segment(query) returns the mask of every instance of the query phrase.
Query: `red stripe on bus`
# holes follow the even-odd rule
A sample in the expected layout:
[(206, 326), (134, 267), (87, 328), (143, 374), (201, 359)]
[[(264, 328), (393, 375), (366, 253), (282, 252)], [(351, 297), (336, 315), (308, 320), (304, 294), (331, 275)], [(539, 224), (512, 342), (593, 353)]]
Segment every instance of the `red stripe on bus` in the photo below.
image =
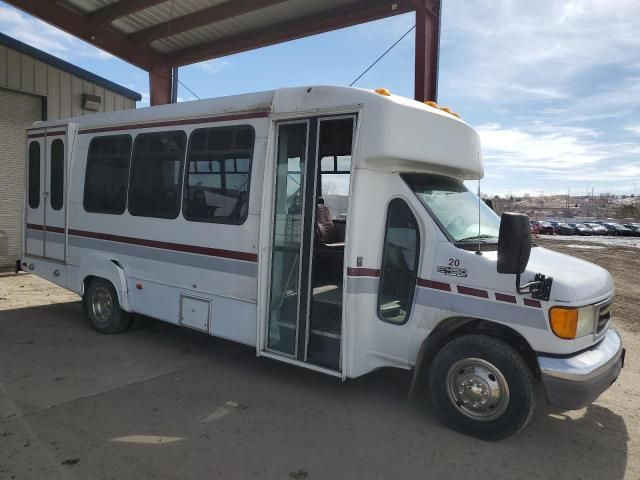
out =
[[(54, 233), (59, 233), (64, 234), (65, 231), (64, 228), (51, 226), (46, 226), (46, 230), (47, 231)], [(27, 224), (27, 228), (35, 230), (41, 231), (45, 230), (45, 227), (43, 225), (31, 224)]]
[(92, 128), (82, 129), (77, 132), (80, 134), (85, 134), (96, 133), (134, 129), (139, 129), (170, 126), (190, 125), (197, 124), (249, 119), (262, 118), (268, 117), (270, 112), (265, 110), (239, 114), (232, 114), (220, 116), (176, 120), (160, 121), (156, 121), (133, 124), (126, 124), (115, 126)]
[(31, 126), (33, 127), (27, 129), (27, 131), (34, 131), (43, 130), (47, 128), (51, 129), (58, 128), (66, 128), (68, 124), (60, 124), (62, 125), (58, 125), (38, 126)]
[[(57, 131), (55, 132), (47, 132), (46, 135), (47, 137), (64, 135), (67, 133), (64, 131)], [(45, 136), (45, 132), (41, 132), (43, 133), (28, 134), (27, 137), (30, 138), (38, 138), (43, 137)]]
[(420, 286), (439, 290), (446, 291), (451, 291), (451, 287), (448, 283), (431, 280), (419, 278), (418, 277), (417, 282), (418, 286)]
[[(69, 235), (135, 245), (184, 252), (224, 258), (254, 262), (258, 261), (258, 255), (253, 253), (228, 250), (184, 244), (179, 244), (168, 242), (145, 239), (87, 231), (72, 229), (68, 229)], [(38, 230), (43, 230), (43, 225), (27, 224), (27, 228)], [(60, 229), (62, 234), (65, 231)], [(47, 227), (48, 231), (52, 227)]]
[(515, 304), (517, 303), (517, 300), (515, 296), (495, 292), (495, 296), (496, 300)]
[(540, 301), (527, 298), (524, 298), (524, 304), (527, 306), (538, 308), (541, 308), (541, 304)]
[(484, 290), (468, 287), (458, 285), (457, 288), (458, 293), (466, 295), (478, 297), (483, 298), (488, 298), (488, 291)]
[(347, 269), (347, 276), (358, 276), (379, 277), (380, 275), (380, 269), (363, 268), (359, 268), (349, 267)]
[(69, 234), (71, 235), (130, 244), (162, 249), (169, 250), (178, 251), (238, 260), (257, 262), (258, 258), (257, 254), (245, 252), (236, 251), (207, 247), (153, 240), (131, 237), (78, 230), (73, 229), (69, 229)]

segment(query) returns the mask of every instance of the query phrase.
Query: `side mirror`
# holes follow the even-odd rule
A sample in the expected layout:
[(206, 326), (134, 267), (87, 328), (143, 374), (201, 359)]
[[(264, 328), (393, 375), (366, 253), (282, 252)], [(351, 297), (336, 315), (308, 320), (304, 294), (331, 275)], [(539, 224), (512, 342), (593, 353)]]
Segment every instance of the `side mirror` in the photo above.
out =
[(503, 213), (501, 217), (498, 245), (498, 249), (497, 272), (504, 274), (520, 274), (524, 272), (529, 260), (531, 249), (531, 239), (530, 222), (527, 215), (512, 213)]

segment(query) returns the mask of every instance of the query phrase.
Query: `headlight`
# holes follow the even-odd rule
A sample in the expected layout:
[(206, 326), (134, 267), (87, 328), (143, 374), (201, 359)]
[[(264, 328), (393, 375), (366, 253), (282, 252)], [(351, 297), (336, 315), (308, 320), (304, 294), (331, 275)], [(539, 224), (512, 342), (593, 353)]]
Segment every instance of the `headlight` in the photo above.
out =
[(555, 335), (564, 339), (575, 339), (592, 333), (594, 328), (595, 316), (595, 310), (592, 305), (587, 307), (577, 308), (554, 307), (550, 309), (549, 315), (551, 328)]

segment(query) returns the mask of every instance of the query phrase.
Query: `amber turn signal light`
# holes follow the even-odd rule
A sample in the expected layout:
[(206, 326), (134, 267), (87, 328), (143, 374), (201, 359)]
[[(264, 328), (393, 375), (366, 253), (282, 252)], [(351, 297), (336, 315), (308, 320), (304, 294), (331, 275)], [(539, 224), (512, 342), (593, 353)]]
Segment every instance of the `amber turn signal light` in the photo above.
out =
[(578, 323), (579, 313), (578, 309), (570, 309), (559, 307), (555, 307), (550, 310), (549, 316), (551, 328), (555, 335), (564, 339), (572, 339), (576, 338)]

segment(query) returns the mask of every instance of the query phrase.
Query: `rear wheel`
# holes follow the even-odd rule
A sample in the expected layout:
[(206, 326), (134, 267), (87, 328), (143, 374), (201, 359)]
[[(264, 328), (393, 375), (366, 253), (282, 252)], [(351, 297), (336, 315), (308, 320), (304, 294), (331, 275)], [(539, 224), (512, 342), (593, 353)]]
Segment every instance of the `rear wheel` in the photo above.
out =
[(86, 314), (94, 330), (106, 334), (113, 334), (121, 332), (127, 329), (131, 323), (131, 315), (127, 312), (121, 309), (116, 292), (112, 284), (107, 280), (96, 278), (91, 281), (85, 291), (83, 299)]
[(480, 439), (493, 441), (506, 438), (519, 432), (527, 425), (535, 409), (535, 388), (532, 373), (520, 355), (506, 343), (496, 338), (480, 335), (464, 335), (453, 340), (444, 346), (435, 356), (429, 371), (429, 387), (433, 402), (442, 415), (446, 423), (455, 430)]

